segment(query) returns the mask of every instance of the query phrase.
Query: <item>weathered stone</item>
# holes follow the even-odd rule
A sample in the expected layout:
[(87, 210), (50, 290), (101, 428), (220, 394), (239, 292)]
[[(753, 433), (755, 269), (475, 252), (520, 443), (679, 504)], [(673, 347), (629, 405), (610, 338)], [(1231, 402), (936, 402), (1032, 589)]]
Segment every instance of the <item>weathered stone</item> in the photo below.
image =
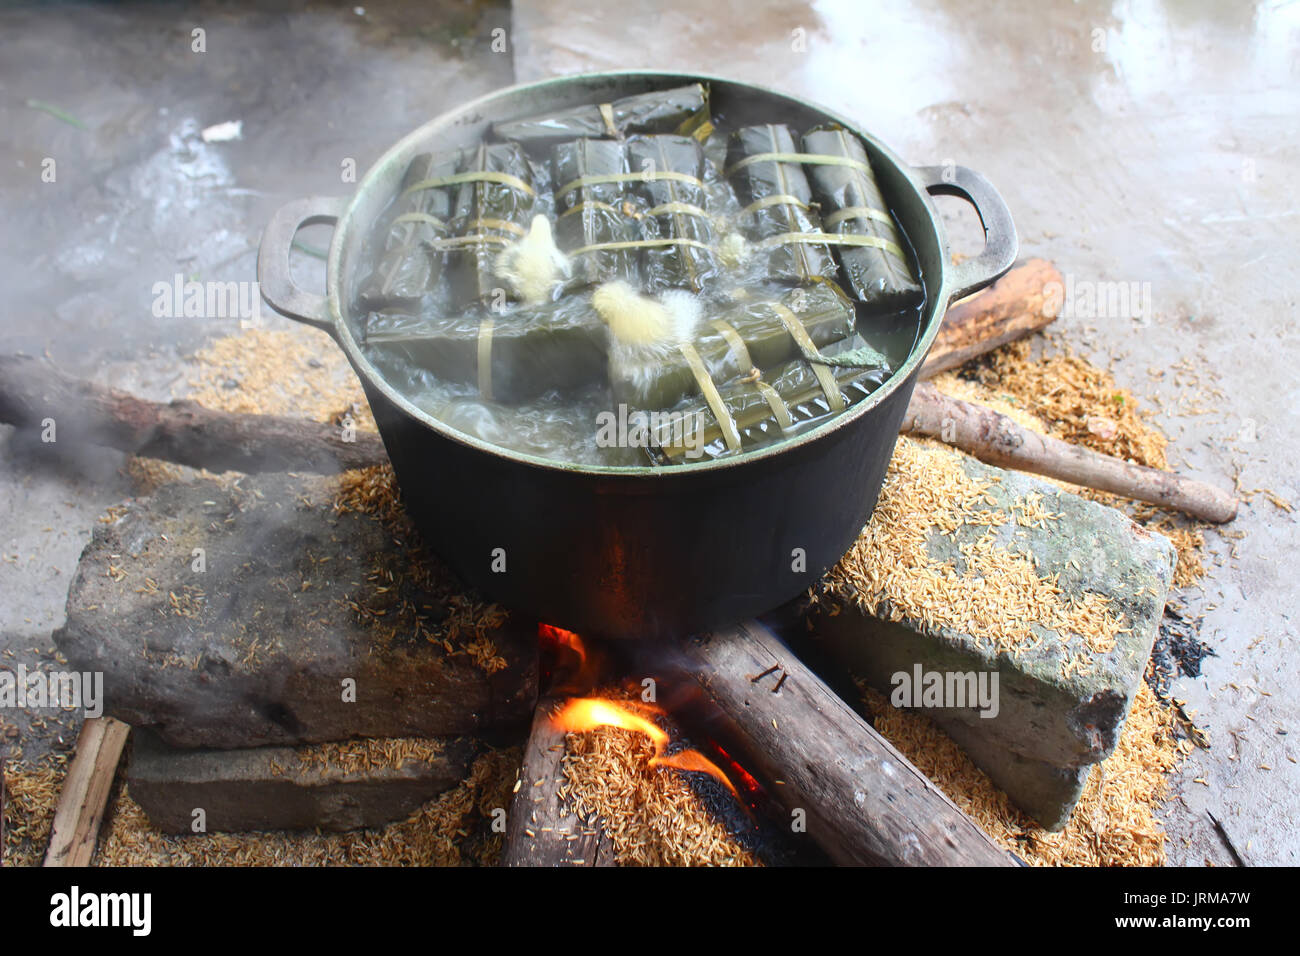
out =
[[(149, 498), (132, 501), (115, 520), (99, 526), (83, 554), (69, 591), (66, 624), (54, 639), (75, 669), (104, 672), (105, 712), (137, 727), (154, 728), (173, 746), (230, 748), (338, 740), (354, 737), (432, 737), (528, 726), (537, 694), (536, 624), (511, 615), (484, 616), (482, 603), (462, 591), (450, 574), (426, 563), (414, 574), (418, 551), (372, 515), (334, 509), (340, 479), (269, 474), (242, 478), (237, 485), (207, 481), (166, 485)], [(468, 652), (478, 629), (488, 641)]]
[(420, 806), (461, 781), (477, 748), (470, 738), (454, 738), (433, 744), (418, 759), (361, 761), (357, 770), (310, 757), (312, 748), (266, 747), (231, 750), (187, 750), (168, 747), (154, 733), (135, 731), (127, 781), (130, 794), (160, 831), (179, 834), (193, 832), (198, 819), (206, 832), (312, 829), (336, 831), (379, 826), (406, 818)]
[(1119, 511), (1066, 492), (1042, 480), (963, 459), (962, 466), (970, 477), (989, 482), (989, 509), (1023, 513), (1028, 496), (1041, 496), (1041, 508), (1060, 517), (1029, 525), (1012, 519), (996, 525), (958, 525), (948, 534), (933, 526), (925, 539), (930, 558), (964, 573), (968, 561), (962, 550), (991, 532), (998, 547), (1031, 557), (1040, 577), (1056, 576), (1065, 600), (1091, 593), (1107, 597), (1109, 610), (1123, 619), (1110, 651), (1093, 651), (1082, 636), (1049, 629), (1038, 622), (1027, 622), (1040, 640), (1014, 654), (975, 637), (904, 613), (898, 621), (886, 595), (880, 618), (865, 614), (841, 593), (830, 601), (839, 611), (820, 617), (818, 638), (870, 684), (889, 696), (897, 673), (913, 674), (916, 666), (942, 673), (997, 672), (999, 681), (998, 711), (995, 717), (982, 717), (978, 707), (925, 708), (924, 713), (946, 730), (1018, 805), (1049, 829), (1064, 825), (1090, 766), (1113, 751), (1143, 674), (1159, 624), (1176, 557), (1171, 544), (1162, 536), (1144, 530)]
[(1062, 768), (1027, 757), (994, 743), (989, 737), (981, 735), (971, 725), (953, 721), (945, 724), (945, 730), (997, 787), (1007, 793), (1018, 807), (1047, 830), (1059, 830), (1067, 824), (1094, 764)]

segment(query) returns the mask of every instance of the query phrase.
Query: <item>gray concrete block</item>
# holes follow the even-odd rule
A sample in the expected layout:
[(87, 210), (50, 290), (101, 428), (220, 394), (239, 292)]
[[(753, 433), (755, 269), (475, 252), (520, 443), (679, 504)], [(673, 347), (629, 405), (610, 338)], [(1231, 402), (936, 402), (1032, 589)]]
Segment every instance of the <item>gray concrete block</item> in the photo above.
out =
[(1016, 806), (1049, 831), (1058, 831), (1067, 824), (1094, 765), (1088, 764), (1076, 767), (1061, 767), (1029, 758), (999, 745), (989, 737), (978, 733), (968, 724), (948, 722), (944, 729), (997, 787), (1008, 794)]
[[(1176, 557), (1169, 540), (1140, 528), (1121, 512), (1061, 490), (1042, 480), (963, 459), (962, 465), (970, 476), (989, 482), (990, 508), (1010, 512), (1029, 495), (1042, 495), (1042, 507), (1060, 518), (1029, 527), (1012, 519), (992, 529), (998, 546), (1032, 557), (1040, 577), (1056, 576), (1064, 595), (1102, 594), (1124, 623), (1110, 651), (1094, 652), (1080, 636), (1050, 630), (1038, 622), (1027, 622), (1041, 640), (1016, 655), (948, 627), (904, 614), (896, 622), (887, 594), (880, 616), (867, 615), (841, 593), (830, 596), (839, 613), (822, 615), (817, 626), (820, 641), (888, 698), (895, 673), (913, 673), (915, 667), (944, 673), (995, 672), (999, 680), (998, 713), (986, 718), (975, 708), (926, 708), (923, 712), (965, 745), (970, 755), (1016, 803), (1047, 827), (1063, 826), (1089, 767), (1113, 751), (1143, 674), (1160, 621)], [(962, 551), (990, 528), (960, 524), (950, 535), (933, 528), (925, 540), (929, 557), (964, 572), (967, 558)], [(1071, 670), (1063, 665), (1080, 658), (1086, 666)]]
[(114, 522), (100, 525), (83, 553), (68, 594), (66, 623), (54, 640), (76, 670), (104, 672), (105, 711), (136, 727), (154, 728), (173, 746), (229, 748), (306, 743), (363, 737), (432, 737), (528, 726), (535, 704), (537, 675), (536, 624), (515, 614), (483, 625), (483, 636), (492, 642), (503, 666), (491, 673), (463, 651), (474, 634), (463, 626), (449, 653), (441, 639), (453, 614), (469, 625), (481, 623), (465, 602), (476, 600), (433, 562), (424, 576), (410, 573), (421, 554), (369, 514), (334, 512), (338, 478), (268, 474), (243, 477), (238, 486), (210, 481), (165, 485), (149, 498), (133, 500)]
[(440, 742), (439, 752), (425, 759), (377, 760), (355, 770), (303, 758), (301, 750), (287, 747), (265, 747), (230, 750), (187, 750), (168, 747), (155, 733), (136, 731), (126, 779), (131, 797), (139, 804), (155, 827), (167, 833), (184, 834), (195, 832), (196, 811), (201, 810), (206, 832), (312, 829), (337, 831), (380, 826), (406, 818), (420, 806), (461, 781), (477, 748), (471, 738), (453, 738)]

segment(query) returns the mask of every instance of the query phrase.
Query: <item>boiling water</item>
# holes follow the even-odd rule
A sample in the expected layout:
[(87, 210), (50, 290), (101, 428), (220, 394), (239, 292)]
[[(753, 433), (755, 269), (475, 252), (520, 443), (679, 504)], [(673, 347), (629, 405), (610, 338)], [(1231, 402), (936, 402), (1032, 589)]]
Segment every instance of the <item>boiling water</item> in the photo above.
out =
[[(455, 431), (511, 451), (550, 460), (586, 465), (619, 466), (670, 465), (648, 445), (635, 410), (615, 406), (608, 384), (600, 382), (562, 392), (553, 390), (525, 401), (510, 404), (481, 398), (477, 385), (443, 380), (399, 349), (367, 341), (368, 336), (411, 325), (412, 316), (388, 311), (368, 314), (362, 334), (362, 350), (386, 380), (416, 406)], [(841, 390), (850, 404), (867, 397), (907, 360), (919, 337), (925, 302), (916, 307), (892, 314), (871, 313), (857, 302), (856, 329), (844, 346), (869, 345), (886, 358), (888, 370), (865, 371)], [(770, 420), (745, 431), (745, 449), (731, 452), (720, 438), (693, 450), (687, 460), (702, 460), (738, 454), (801, 434), (825, 422), (833, 414), (824, 397), (791, 408), (796, 424), (783, 430)], [(708, 289), (722, 291), (703, 307), (706, 320), (729, 306), (728, 290), (743, 290), (746, 301), (772, 301), (789, 292), (789, 287), (772, 283), (766, 273), (767, 256), (759, 253), (730, 269), (723, 267)], [(705, 181), (710, 212), (718, 239), (736, 230), (741, 208), (734, 192), (719, 173), (725, 161), (726, 134), (719, 130), (706, 143)], [(537, 194), (532, 214), (545, 214), (554, 221), (555, 210), (549, 161), (528, 157)], [(436, 288), (420, 304), (425, 316), (447, 315), (449, 297), (445, 270)], [(504, 323), (513, 312), (528, 308), (512, 303), (502, 311), (474, 305), (473, 313)], [(362, 274), (367, 274), (382, 253), (384, 234), (381, 229), (373, 239)], [(589, 298), (590, 288), (568, 293)], [(391, 221), (387, 214), (379, 219), (380, 224)], [(708, 408), (701, 397), (698, 408)]]

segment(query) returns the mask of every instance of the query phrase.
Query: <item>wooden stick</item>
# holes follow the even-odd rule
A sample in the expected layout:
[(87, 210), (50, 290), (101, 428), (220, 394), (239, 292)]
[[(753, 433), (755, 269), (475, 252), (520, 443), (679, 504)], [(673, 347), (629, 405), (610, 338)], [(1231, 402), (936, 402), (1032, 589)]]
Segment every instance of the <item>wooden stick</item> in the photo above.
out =
[[(1222, 524), (1236, 516), (1238, 500), (1217, 487), (1182, 476), (1141, 466), (1056, 439), (1044, 437), (979, 404), (950, 398), (924, 383), (916, 387), (902, 429), (946, 442), (988, 463), (1037, 474), (1182, 511), (1197, 518)], [(1056, 290), (1063, 289), (1061, 274), (1046, 260), (1033, 259), (1013, 269), (986, 290), (950, 308), (919, 376), (924, 379), (955, 367), (1011, 341), (1040, 330), (1054, 320), (1062, 304)]]
[(1037, 474), (1185, 512), (1195, 518), (1220, 523), (1233, 520), (1239, 504), (1232, 495), (1212, 485), (1173, 473), (1134, 464), (1031, 431), (988, 407), (947, 397), (930, 384), (922, 382), (917, 384), (903, 421), (902, 431), (938, 439), (963, 450), (986, 463)]
[(714, 732), (742, 745), (745, 765), (770, 787), (770, 795), (789, 813), (793, 825), (804, 821), (807, 834), (837, 863), (849, 865), (1013, 865), (1017, 862), (795, 656), (763, 625), (751, 621), (679, 642), (679, 680), (694, 681), (722, 717)]
[(226, 413), (208, 409), (194, 402), (180, 400), (165, 404), (143, 400), (122, 391), (79, 381), (44, 361), (22, 356), (0, 357), (0, 422), (41, 431), (52, 420), (56, 442), (82, 441), (139, 455), (217, 471), (232, 470), (247, 472), (303, 470), (327, 474), (386, 461), (383, 445), (376, 433), (358, 431), (348, 439), (341, 427), (290, 417)]
[(587, 825), (560, 799), (558, 792), (564, 781), (562, 761), (565, 753), (565, 732), (552, 724), (551, 715), (560, 703), (555, 697), (545, 697), (539, 700), (525, 752), (518, 785), (508, 814), (506, 842), (501, 859), (502, 866), (614, 866), (613, 843), (598, 823)]
[(1248, 865), (1237, 848), (1221, 821), (1211, 811), (1207, 809), (1207, 814), (1211, 820), (1214, 828), (1224, 843), (1231, 855), (1236, 866), (1244, 867)]
[(69, 767), (57, 805), (44, 867), (84, 867), (90, 864), (120, 758), (130, 730), (129, 725), (110, 717), (86, 718), (79, 735), (75, 755)]
[(938, 335), (919, 374), (924, 379), (964, 364), (972, 359), (1010, 342), (1041, 330), (1054, 321), (1062, 305), (1061, 297), (1053, 293), (1064, 288), (1061, 275), (1051, 263), (1041, 259), (1031, 259), (1013, 269), (985, 290), (951, 307), (946, 313)]

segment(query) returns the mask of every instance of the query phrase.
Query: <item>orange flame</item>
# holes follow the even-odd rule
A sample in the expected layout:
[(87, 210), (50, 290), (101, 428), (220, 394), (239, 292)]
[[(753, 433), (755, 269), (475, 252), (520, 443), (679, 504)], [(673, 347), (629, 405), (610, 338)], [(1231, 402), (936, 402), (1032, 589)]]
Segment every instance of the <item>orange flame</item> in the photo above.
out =
[[(584, 642), (576, 633), (543, 623), (538, 626), (538, 635), (543, 645), (551, 648), (560, 663), (559, 672), (556, 682), (570, 693), (588, 691), (594, 686), (600, 667), (600, 659), (589, 654)], [(562, 689), (558, 686), (551, 690), (556, 692)], [(565, 656), (571, 657), (569, 662), (564, 661)], [(576, 666), (571, 662), (576, 658)]]
[(587, 657), (585, 646), (577, 634), (551, 625), (542, 623), (538, 628), (539, 638), (548, 641), (557, 647), (563, 647), (577, 655), (580, 666), (585, 665)]
[(596, 698), (571, 698), (551, 719), (554, 726), (567, 732), (586, 732), (605, 726), (619, 727), (641, 733), (649, 737), (656, 753), (650, 760), (650, 766), (662, 766), (681, 770), (707, 773), (723, 784), (739, 801), (740, 795), (729, 779), (718, 767), (697, 751), (686, 750), (670, 755), (664, 753), (670, 741), (669, 735), (656, 724), (611, 700)]

